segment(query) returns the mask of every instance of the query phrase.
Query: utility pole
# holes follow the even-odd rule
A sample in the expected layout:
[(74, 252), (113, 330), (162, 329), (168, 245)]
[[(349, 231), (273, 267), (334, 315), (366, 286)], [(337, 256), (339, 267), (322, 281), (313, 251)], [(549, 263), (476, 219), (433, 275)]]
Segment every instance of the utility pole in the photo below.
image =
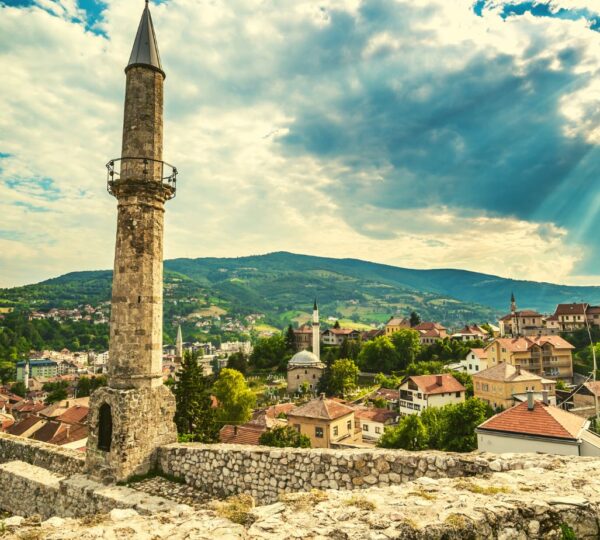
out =
[[(595, 350), (588, 318), (587, 317), (587, 310), (588, 304), (584, 304), (584, 315), (591, 348), (593, 363), (593, 381), (596, 382), (597, 378), (597, 362)], [(595, 430), (598, 431), (599, 407), (599, 403), (595, 385), (593, 385), (593, 390), (595, 409)]]

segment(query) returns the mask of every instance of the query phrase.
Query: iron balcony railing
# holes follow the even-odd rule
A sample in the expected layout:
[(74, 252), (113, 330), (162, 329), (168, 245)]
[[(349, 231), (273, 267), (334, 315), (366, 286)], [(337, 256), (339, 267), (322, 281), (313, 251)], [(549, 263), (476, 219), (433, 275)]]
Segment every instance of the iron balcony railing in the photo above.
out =
[(111, 160), (106, 164), (107, 172), (107, 190), (111, 195), (115, 196), (115, 184), (120, 181), (134, 180), (160, 183), (163, 188), (168, 199), (175, 198), (177, 177), (178, 171), (176, 167), (166, 162), (149, 158), (133, 157), (123, 157)]

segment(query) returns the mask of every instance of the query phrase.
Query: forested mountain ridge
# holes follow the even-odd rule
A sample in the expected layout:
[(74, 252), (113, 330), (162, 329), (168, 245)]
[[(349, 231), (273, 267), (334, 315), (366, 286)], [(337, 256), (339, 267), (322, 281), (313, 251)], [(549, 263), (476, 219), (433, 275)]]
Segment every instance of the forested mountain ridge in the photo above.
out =
[[(215, 305), (234, 316), (263, 313), (266, 323), (279, 327), (291, 321), (300, 322), (309, 313), (314, 298), (318, 299), (323, 318), (334, 317), (369, 323), (380, 323), (397, 313), (405, 315), (415, 309), (424, 319), (435, 320), (454, 327), (471, 322), (491, 322), (507, 311), (510, 295), (514, 291), (520, 308), (536, 309), (542, 312), (552, 312), (557, 303), (583, 300), (600, 304), (600, 287), (578, 287), (514, 280), (469, 271), (448, 269), (430, 270), (414, 270), (353, 259), (337, 259), (278, 252), (269, 254), (235, 258), (174, 259), (165, 261), (165, 323), (175, 316), (184, 316)], [(110, 299), (111, 270), (74, 272), (33, 285), (0, 290), (0, 306), (15, 306), (42, 310), (54, 307), (71, 307), (87, 303), (94, 305)]]

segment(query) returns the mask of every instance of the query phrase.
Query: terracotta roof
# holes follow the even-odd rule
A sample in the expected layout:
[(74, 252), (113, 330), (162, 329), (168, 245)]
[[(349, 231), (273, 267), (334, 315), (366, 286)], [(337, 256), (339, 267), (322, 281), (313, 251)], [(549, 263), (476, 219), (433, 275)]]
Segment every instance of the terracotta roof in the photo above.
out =
[(63, 424), (63, 429), (58, 432), (52, 440), (48, 441), (52, 444), (61, 445), (69, 444), (73, 442), (85, 439), (88, 437), (88, 426), (84, 425), (75, 425), (71, 426)]
[(398, 318), (391, 318), (386, 324), (386, 326), (400, 326), (405, 325), (410, 328), (410, 322), (405, 318), (402, 319)]
[[(535, 311), (531, 310), (523, 310), (519, 311), (516, 311), (514, 315), (518, 317), (543, 317), (543, 315)], [(512, 318), (514, 314), (510, 313), (501, 318), (500, 320), (508, 320)]]
[(8, 428), (7, 432), (12, 435), (21, 436), (39, 423), (40, 425), (36, 427), (39, 429), (43, 426), (46, 421), (36, 416), (31, 415), (27, 417), (15, 424)]
[(349, 335), (353, 333), (358, 333), (358, 331), (354, 329), (346, 328), (329, 328), (327, 331), (337, 335)]
[(70, 424), (77, 423), (81, 423), (85, 421), (89, 412), (89, 407), (77, 405), (69, 408), (55, 419), (59, 421), (64, 422)]
[(563, 338), (555, 335), (547, 335), (545, 336), (535, 336), (511, 338), (496, 338), (491, 344), (486, 347), (486, 350), (495, 343), (499, 343), (503, 347), (512, 352), (524, 352), (536, 345), (541, 346), (549, 342), (554, 348), (561, 349), (574, 349), (574, 347)]
[(61, 429), (64, 430), (64, 426), (60, 422), (52, 421), (48, 421), (29, 438), (43, 442), (48, 442), (52, 439), (58, 434)]
[(266, 432), (266, 427), (255, 425), (244, 424), (239, 426), (227, 425), (223, 426), (219, 433), (219, 439), (221, 443), (259, 445), (259, 439), (262, 433)]
[(594, 395), (596, 395), (600, 396), (600, 381), (590, 381), (585, 383), (584, 382), (584, 386)]
[(293, 403), (285, 403), (271, 406), (267, 408), (256, 410), (253, 414), (252, 418), (248, 423), (248, 424), (264, 426), (268, 428), (285, 423), (285, 420), (278, 418), (278, 414), (287, 414), (297, 406)]
[(476, 355), (481, 359), (487, 359), (487, 354), (485, 349), (483, 348), (472, 348), (471, 350), (470, 348), (470, 353), (472, 353)]
[(569, 439), (573, 440), (578, 438), (587, 421), (586, 419), (553, 406), (535, 400), (533, 410), (528, 410), (528, 403), (524, 402), (500, 413), (487, 420), (477, 428), (480, 429), (546, 437)]
[[(422, 392), (428, 395), (451, 392), (463, 392), (466, 390), (464, 386), (450, 374), (410, 376), (404, 380), (412, 380)], [(437, 384), (439, 379), (442, 384)]]
[[(439, 330), (435, 329), (432, 329), (428, 330), (418, 330), (421, 336), (424, 337), (441, 337), (441, 333)], [(413, 328), (414, 329), (417, 327)]]
[(399, 396), (399, 393), (397, 389), (396, 389), (379, 388), (375, 393), (377, 397), (382, 397), (387, 400), (390, 401), (398, 400)]
[(296, 408), (289, 412), (287, 416), (314, 418), (332, 420), (354, 412), (354, 409), (348, 406), (330, 399), (321, 397), (312, 400), (307, 403)]
[(428, 331), (432, 330), (436, 330), (440, 331), (442, 330), (446, 330), (446, 328), (440, 324), (436, 322), (423, 322), (413, 327), (413, 329), (418, 331), (423, 330)]
[(379, 408), (371, 408), (367, 409), (355, 409), (355, 417), (362, 420), (369, 420), (375, 422), (384, 423), (389, 420), (393, 420), (398, 414), (397, 412), (391, 411), (387, 409)]
[(570, 304), (558, 304), (555, 311), (555, 315), (572, 315), (574, 314), (583, 315), (588, 305), (587, 303), (572, 303)]
[(504, 382), (529, 381), (542, 381), (541, 377), (523, 369), (519, 369), (511, 364), (504, 362), (498, 364), (480, 372), (473, 374), (473, 378), (480, 378)]
[(28, 413), (36, 413), (42, 410), (46, 407), (44, 404), (39, 402), (35, 403), (31, 401), (22, 401), (12, 406), (12, 410), (21, 414)]

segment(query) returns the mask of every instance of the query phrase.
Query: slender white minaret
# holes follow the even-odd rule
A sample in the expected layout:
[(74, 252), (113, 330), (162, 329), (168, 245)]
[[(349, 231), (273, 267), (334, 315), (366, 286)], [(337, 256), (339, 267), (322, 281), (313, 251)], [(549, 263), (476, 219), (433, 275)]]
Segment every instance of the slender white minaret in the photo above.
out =
[(184, 358), (183, 357), (183, 347), (182, 332), (181, 327), (179, 324), (176, 340), (176, 356), (180, 359)]
[(29, 380), (30, 362), (28, 358), (25, 363), (24, 370), (24, 380), (23, 380), (25, 388), (27, 394), (29, 387)]
[(312, 346), (313, 352), (320, 360), (320, 330), (319, 315), (317, 303), (315, 298), (313, 310), (312, 331)]

